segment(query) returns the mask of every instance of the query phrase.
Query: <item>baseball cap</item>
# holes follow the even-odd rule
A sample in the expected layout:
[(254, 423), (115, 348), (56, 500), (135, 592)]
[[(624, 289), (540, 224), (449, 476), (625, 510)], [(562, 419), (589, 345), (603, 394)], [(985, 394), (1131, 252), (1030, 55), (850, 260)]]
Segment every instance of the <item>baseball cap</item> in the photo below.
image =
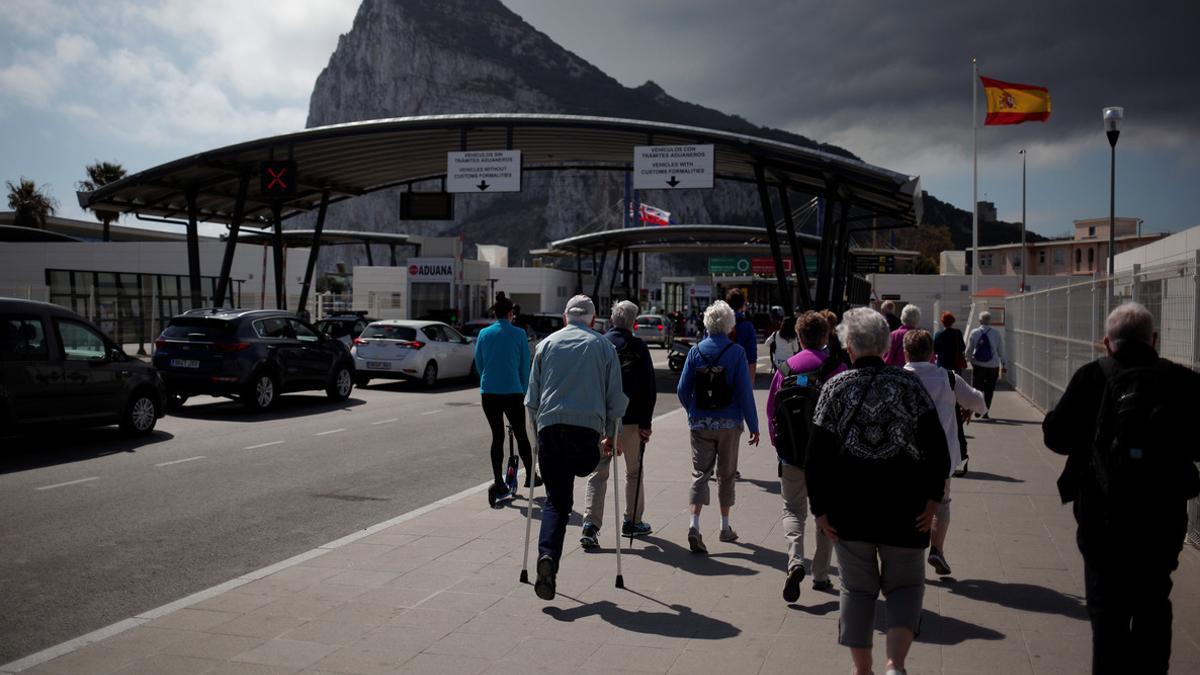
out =
[(592, 300), (588, 296), (580, 294), (573, 297), (567, 302), (564, 313), (571, 318), (580, 318), (595, 314), (595, 306)]

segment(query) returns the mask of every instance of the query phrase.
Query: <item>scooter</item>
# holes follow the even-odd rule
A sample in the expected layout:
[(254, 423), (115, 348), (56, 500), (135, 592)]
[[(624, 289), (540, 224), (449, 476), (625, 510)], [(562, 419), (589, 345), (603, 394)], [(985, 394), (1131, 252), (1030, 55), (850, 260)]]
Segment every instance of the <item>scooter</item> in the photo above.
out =
[(681, 372), (687, 358), (687, 355), (696, 340), (689, 338), (674, 338), (671, 343), (668, 355), (668, 366), (671, 371), (676, 373)]

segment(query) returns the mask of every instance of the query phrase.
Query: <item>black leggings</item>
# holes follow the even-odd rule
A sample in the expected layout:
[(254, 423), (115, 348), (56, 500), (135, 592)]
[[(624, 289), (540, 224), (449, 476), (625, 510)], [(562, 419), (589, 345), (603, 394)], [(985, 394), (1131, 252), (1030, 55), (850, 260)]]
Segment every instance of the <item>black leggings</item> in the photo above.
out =
[(490, 452), (494, 478), (497, 483), (503, 482), (503, 475), (505, 431), (504, 419), (506, 416), (514, 431), (519, 455), (529, 476), (535, 473), (531, 467), (531, 447), (526, 430), (523, 394), (485, 394), (481, 395), (482, 407), (490, 427), (492, 435)]

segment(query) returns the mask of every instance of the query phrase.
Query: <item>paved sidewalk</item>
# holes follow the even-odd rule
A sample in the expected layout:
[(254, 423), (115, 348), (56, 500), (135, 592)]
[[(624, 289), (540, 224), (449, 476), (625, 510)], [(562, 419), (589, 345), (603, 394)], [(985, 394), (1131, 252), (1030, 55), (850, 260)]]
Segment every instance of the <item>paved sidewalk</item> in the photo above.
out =
[[(703, 529), (711, 555), (697, 558), (686, 551), (686, 499), (690, 465), (685, 419), (678, 411), (657, 422), (647, 457), (647, 518), (657, 532), (623, 550), (625, 590), (615, 589), (611, 488), (601, 553), (577, 549), (578, 520), (568, 532), (568, 548), (558, 580), (559, 598), (546, 604), (518, 580), (525, 523), (524, 499), (503, 510), (488, 509), (482, 489), (293, 559), (287, 566), (234, 580), (201, 601), (187, 601), (121, 624), (131, 627), (49, 660), (33, 658), (14, 664), (32, 673), (462, 673), (594, 672), (709, 673), (844, 673), (850, 668), (848, 651), (836, 645), (837, 595), (814, 592), (806, 579), (799, 604), (790, 606), (780, 599), (785, 558), (774, 456), (769, 446), (741, 449), (741, 474), (733, 520), (740, 542), (718, 543), (716, 503), (703, 514)], [(1014, 392), (998, 393), (992, 424), (971, 424), (971, 474), (953, 484), (953, 519), (946, 553), (956, 576), (927, 585), (922, 633), (909, 656), (909, 673), (1085, 673), (1090, 669), (1090, 634), (1083, 605), (1081, 561), (1074, 545), (1074, 522), (1053, 488), (1062, 461), (1040, 446), (1040, 416)], [(1176, 574), (1173, 672), (1200, 672), (1200, 554), (1188, 547)], [(1131, 541), (1130, 583), (1137, 583), (1135, 542)], [(876, 634), (876, 665), (883, 672), (882, 634)], [(577, 481), (577, 509), (582, 508), (583, 480)]]

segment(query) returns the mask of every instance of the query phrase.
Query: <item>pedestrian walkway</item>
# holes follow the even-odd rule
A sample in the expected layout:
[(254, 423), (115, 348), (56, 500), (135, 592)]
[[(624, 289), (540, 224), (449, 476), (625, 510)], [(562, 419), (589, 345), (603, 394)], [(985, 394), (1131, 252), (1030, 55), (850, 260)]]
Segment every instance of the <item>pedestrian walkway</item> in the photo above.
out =
[[(570, 530), (555, 601), (539, 601), (530, 585), (518, 583), (525, 523), (524, 499), (503, 510), (489, 509), (482, 489), (337, 542), (280, 566), (230, 582), (218, 592), (125, 622), (126, 629), (49, 660), (36, 656), (1, 668), (0, 672), (56, 673), (520, 673), (538, 672), (761, 673), (848, 673), (849, 653), (836, 644), (837, 594), (814, 592), (807, 579), (799, 603), (789, 606), (781, 599), (785, 543), (780, 527), (780, 500), (773, 450), (743, 447), (733, 524), (741, 540), (719, 543), (717, 508), (705, 509), (702, 526), (711, 555), (701, 558), (688, 553), (686, 503), (690, 464), (685, 418), (679, 411), (658, 421), (646, 457), (646, 519), (657, 528), (653, 535), (623, 546), (625, 590), (616, 589), (611, 514), (597, 553), (577, 549), (578, 519)], [(953, 484), (953, 518), (946, 552), (955, 577), (928, 581), (922, 631), (909, 657), (909, 673), (1086, 673), (1090, 667), (1090, 636), (1082, 595), (1082, 570), (1069, 509), (1060, 504), (1054, 485), (1062, 461), (1040, 446), (1040, 415), (1014, 392), (999, 392), (990, 423), (969, 425), (971, 473)], [(1200, 552), (1186, 546), (1176, 575), (1173, 673), (1200, 671)], [(1129, 584), (1138, 584), (1136, 540), (1127, 532), (1114, 532), (1130, 542)], [(875, 636), (878, 672), (884, 663), (882, 633)], [(576, 508), (582, 508), (583, 480), (577, 482)], [(479, 473), (485, 472), (485, 449), (481, 449)]]

